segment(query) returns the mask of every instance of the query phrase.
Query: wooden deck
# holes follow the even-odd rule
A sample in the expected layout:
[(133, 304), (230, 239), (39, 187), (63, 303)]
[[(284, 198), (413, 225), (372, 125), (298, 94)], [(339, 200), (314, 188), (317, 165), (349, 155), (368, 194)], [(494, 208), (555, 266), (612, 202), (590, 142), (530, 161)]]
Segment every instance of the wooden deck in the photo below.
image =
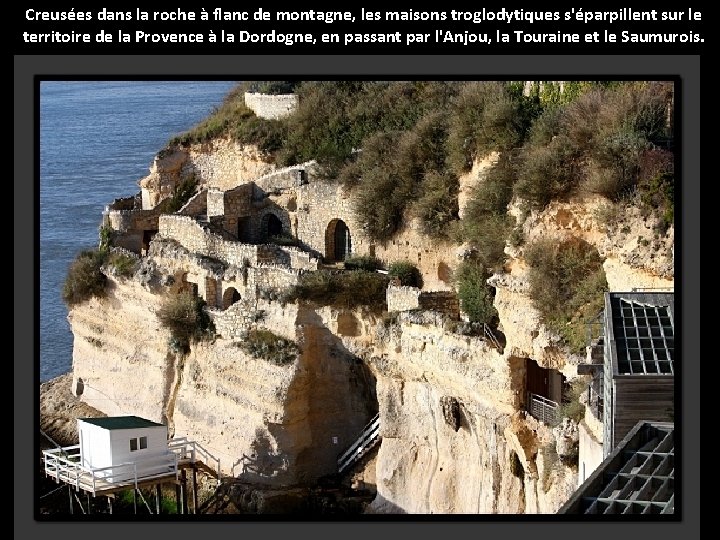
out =
[[(107, 495), (130, 488), (138, 489), (142, 487), (164, 483), (180, 484), (180, 471), (185, 468), (201, 468), (214, 474), (219, 482), (220, 476), (220, 462), (193, 442), (184, 438), (168, 441), (168, 453), (146, 457), (140, 460), (101, 468), (93, 468), (80, 465), (80, 450), (79, 445), (48, 450), (43, 450), (44, 469), (47, 476), (95, 496)], [(217, 467), (211, 467), (208, 463), (201, 461), (200, 456), (207, 461), (215, 461)]]

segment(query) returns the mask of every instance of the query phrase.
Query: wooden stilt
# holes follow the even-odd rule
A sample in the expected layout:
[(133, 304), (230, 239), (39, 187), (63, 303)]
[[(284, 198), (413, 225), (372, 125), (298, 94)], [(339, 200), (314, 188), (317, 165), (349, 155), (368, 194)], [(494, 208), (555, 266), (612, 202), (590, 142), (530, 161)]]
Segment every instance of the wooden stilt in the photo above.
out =
[(73, 512), (73, 501), (72, 488), (69, 484), (68, 486), (69, 504), (70, 515), (71, 514), (72, 516)]
[(161, 512), (161, 484), (159, 483), (157, 484), (156, 485), (156, 491), (155, 495), (156, 503), (156, 515), (159, 515)]
[(188, 502), (187, 495), (187, 477), (186, 470), (182, 468), (181, 475), (181, 514), (189, 513), (187, 506)]
[(88, 506), (87, 514), (91, 514), (92, 512), (92, 506), (91, 497), (89, 492), (86, 492), (87, 508)]
[(113, 513), (113, 508), (112, 497), (110, 496), (107, 497), (108, 501), (108, 506), (109, 514), (112, 515)]
[(137, 514), (137, 490), (134, 486), (133, 491), (133, 502), (134, 514)]
[(181, 500), (181, 488), (179, 484), (175, 484), (176, 506), (176, 512), (177, 514), (181, 514), (182, 507)]
[(197, 471), (194, 466), (192, 469), (192, 486), (193, 490), (192, 493), (193, 509), (193, 513), (197, 515)]

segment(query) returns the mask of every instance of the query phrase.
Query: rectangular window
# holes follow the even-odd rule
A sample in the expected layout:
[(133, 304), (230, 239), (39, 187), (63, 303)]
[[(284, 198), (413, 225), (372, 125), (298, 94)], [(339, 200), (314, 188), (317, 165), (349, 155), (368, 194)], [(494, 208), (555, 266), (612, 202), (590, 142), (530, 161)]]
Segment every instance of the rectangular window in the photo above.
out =
[(147, 437), (145, 436), (143, 436), (139, 438), (139, 445), (140, 449), (146, 449), (147, 447)]
[(137, 451), (138, 447), (138, 439), (136, 438), (131, 438), (130, 441), (130, 452)]

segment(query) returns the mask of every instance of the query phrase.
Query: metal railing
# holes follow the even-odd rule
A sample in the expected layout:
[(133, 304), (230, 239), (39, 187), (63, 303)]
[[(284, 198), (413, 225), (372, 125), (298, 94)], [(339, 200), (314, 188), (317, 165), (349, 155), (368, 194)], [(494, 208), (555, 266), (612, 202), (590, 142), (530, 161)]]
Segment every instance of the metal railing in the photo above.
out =
[(482, 327), (484, 338), (488, 341), (494, 346), (496, 350), (502, 351), (503, 347), (487, 323), (483, 323)]
[(374, 447), (379, 442), (380, 422), (378, 413), (364, 428), (358, 439), (344, 452), (339, 456), (337, 461), (338, 467), (338, 472), (341, 473), (349, 467), (356, 463)]
[(539, 395), (528, 392), (527, 397), (527, 403), (526, 407), (531, 416), (544, 423), (549, 425), (553, 425), (557, 422), (558, 408), (558, 403)]

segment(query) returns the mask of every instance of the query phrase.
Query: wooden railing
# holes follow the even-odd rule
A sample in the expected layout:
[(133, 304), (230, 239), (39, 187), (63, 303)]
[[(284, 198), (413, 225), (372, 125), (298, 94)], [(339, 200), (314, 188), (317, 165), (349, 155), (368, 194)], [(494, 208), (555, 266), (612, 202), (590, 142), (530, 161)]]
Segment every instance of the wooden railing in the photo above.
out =
[(558, 403), (539, 395), (528, 392), (527, 397), (527, 411), (535, 418), (546, 424), (551, 425), (555, 424), (557, 420), (557, 415)]
[(142, 457), (144, 459), (134, 462), (128, 462), (100, 468), (83, 466), (80, 462), (80, 456), (79, 445), (48, 450), (43, 450), (44, 467), (46, 475), (75, 487), (95, 494), (97, 491), (127, 485), (137, 488), (139, 482), (158, 477), (163, 477), (174, 474), (177, 481), (178, 475), (178, 455), (173, 453)]
[(208, 469), (212, 471), (219, 485), (221, 481), (221, 468), (220, 459), (211, 453), (201, 445), (194, 441), (188, 440), (187, 437), (179, 437), (168, 440), (168, 449), (178, 456), (178, 461), (189, 460), (192, 464), (200, 461), (206, 465)]
[(356, 463), (374, 447), (380, 441), (380, 422), (378, 413), (364, 428), (360, 436), (348, 449), (339, 456), (337, 461), (338, 467), (338, 472), (341, 473), (349, 467)]

